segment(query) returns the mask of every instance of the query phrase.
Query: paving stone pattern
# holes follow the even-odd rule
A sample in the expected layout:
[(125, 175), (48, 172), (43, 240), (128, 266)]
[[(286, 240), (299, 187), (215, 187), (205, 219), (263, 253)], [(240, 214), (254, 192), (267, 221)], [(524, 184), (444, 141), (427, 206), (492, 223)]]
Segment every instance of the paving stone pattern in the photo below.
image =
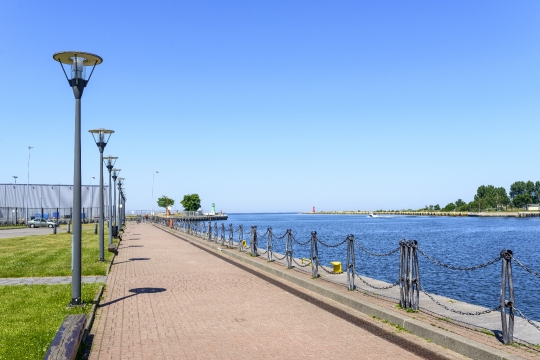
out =
[(91, 349), (88, 359), (259, 359), (302, 358), (333, 359), (355, 358), (362, 359), (417, 359), (417, 355), (385, 339), (390, 333), (383, 324), (379, 333), (369, 332), (285, 291), (270, 283), (149, 224), (129, 224), (107, 280), (107, 286), (90, 335)]

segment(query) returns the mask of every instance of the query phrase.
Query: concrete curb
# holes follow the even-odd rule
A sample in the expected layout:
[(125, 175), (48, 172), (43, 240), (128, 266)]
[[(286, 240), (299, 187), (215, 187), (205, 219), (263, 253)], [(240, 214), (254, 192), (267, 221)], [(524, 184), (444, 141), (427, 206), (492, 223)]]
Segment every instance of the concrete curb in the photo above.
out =
[(227, 257), (251, 266), (330, 299), (370, 316), (374, 316), (400, 326), (415, 335), (430, 340), (434, 343), (471, 358), (483, 360), (501, 359), (512, 360), (517, 360), (522, 358), (478, 342), (422, 322), (400, 313), (361, 300), (352, 295), (339, 293), (316, 280), (306, 280), (289, 271), (273, 268), (264, 263), (251, 258), (231, 249), (222, 248), (217, 244), (205, 241), (188, 234), (174, 232), (169, 229), (154, 225), (158, 228), (169, 233), (174, 236), (198, 246), (203, 246), (211, 250), (219, 257)]
[(106, 276), (110, 275), (109, 274), (114, 261), (120, 245), (122, 240), (120, 236), (119, 239), (117, 246), (117, 249), (115, 253), (113, 253), (113, 256), (108, 267), (106, 271)]
[(96, 310), (103, 292), (104, 288), (104, 286), (100, 286), (96, 295), (93, 302), (92, 308), (86, 320), (86, 322), (82, 338), (82, 342), (85, 342), (88, 335), (91, 329), (95, 315)]

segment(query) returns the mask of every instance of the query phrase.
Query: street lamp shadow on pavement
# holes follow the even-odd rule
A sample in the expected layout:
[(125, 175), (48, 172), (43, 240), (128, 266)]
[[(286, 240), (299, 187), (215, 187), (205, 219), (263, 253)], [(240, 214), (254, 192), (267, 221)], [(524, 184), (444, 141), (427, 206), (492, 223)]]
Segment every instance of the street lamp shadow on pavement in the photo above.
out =
[(110, 301), (99, 305), (99, 307), (104, 307), (124, 300), (131, 297), (141, 294), (150, 294), (163, 292), (167, 290), (168, 289), (162, 288), (154, 288), (145, 287), (141, 288), (134, 288), (129, 290), (132, 294), (113, 300)]
[(138, 261), (151, 260), (151, 258), (131, 258), (127, 260), (126, 261), (116, 262), (112, 265), (122, 264), (120, 263), (125, 263), (133, 261)]

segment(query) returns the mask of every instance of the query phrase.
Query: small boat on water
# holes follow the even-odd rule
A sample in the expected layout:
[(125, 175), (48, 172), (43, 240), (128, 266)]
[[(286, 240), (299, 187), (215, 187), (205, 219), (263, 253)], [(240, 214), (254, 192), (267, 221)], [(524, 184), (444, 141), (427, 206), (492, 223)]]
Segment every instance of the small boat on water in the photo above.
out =
[(376, 217), (380, 217), (372, 212), (371, 211), (368, 215), (368, 217), (372, 218)]

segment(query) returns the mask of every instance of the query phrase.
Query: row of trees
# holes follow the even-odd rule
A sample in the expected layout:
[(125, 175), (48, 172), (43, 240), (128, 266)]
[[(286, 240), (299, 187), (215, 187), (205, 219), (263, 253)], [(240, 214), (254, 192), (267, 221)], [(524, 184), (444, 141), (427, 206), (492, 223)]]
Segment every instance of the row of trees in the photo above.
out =
[[(185, 211), (197, 211), (201, 206), (201, 200), (198, 194), (189, 194), (184, 196), (183, 200), (179, 203), (181, 203)], [(171, 198), (167, 196), (163, 195), (162, 197), (158, 198), (157, 203), (159, 207), (167, 208), (174, 205), (175, 201)]]
[(535, 203), (540, 203), (540, 180), (535, 183), (531, 181), (516, 181), (510, 187), (510, 191), (508, 194), (504, 187), (496, 187), (492, 185), (482, 185), (478, 188), (473, 201), (467, 203), (460, 199), (453, 203), (449, 203), (442, 210), (439, 204), (426, 206), (422, 210), (462, 211), (480, 211), (491, 208), (496, 209), (505, 208), (507, 211), (509, 206), (517, 208), (521, 208), (528, 204)]

